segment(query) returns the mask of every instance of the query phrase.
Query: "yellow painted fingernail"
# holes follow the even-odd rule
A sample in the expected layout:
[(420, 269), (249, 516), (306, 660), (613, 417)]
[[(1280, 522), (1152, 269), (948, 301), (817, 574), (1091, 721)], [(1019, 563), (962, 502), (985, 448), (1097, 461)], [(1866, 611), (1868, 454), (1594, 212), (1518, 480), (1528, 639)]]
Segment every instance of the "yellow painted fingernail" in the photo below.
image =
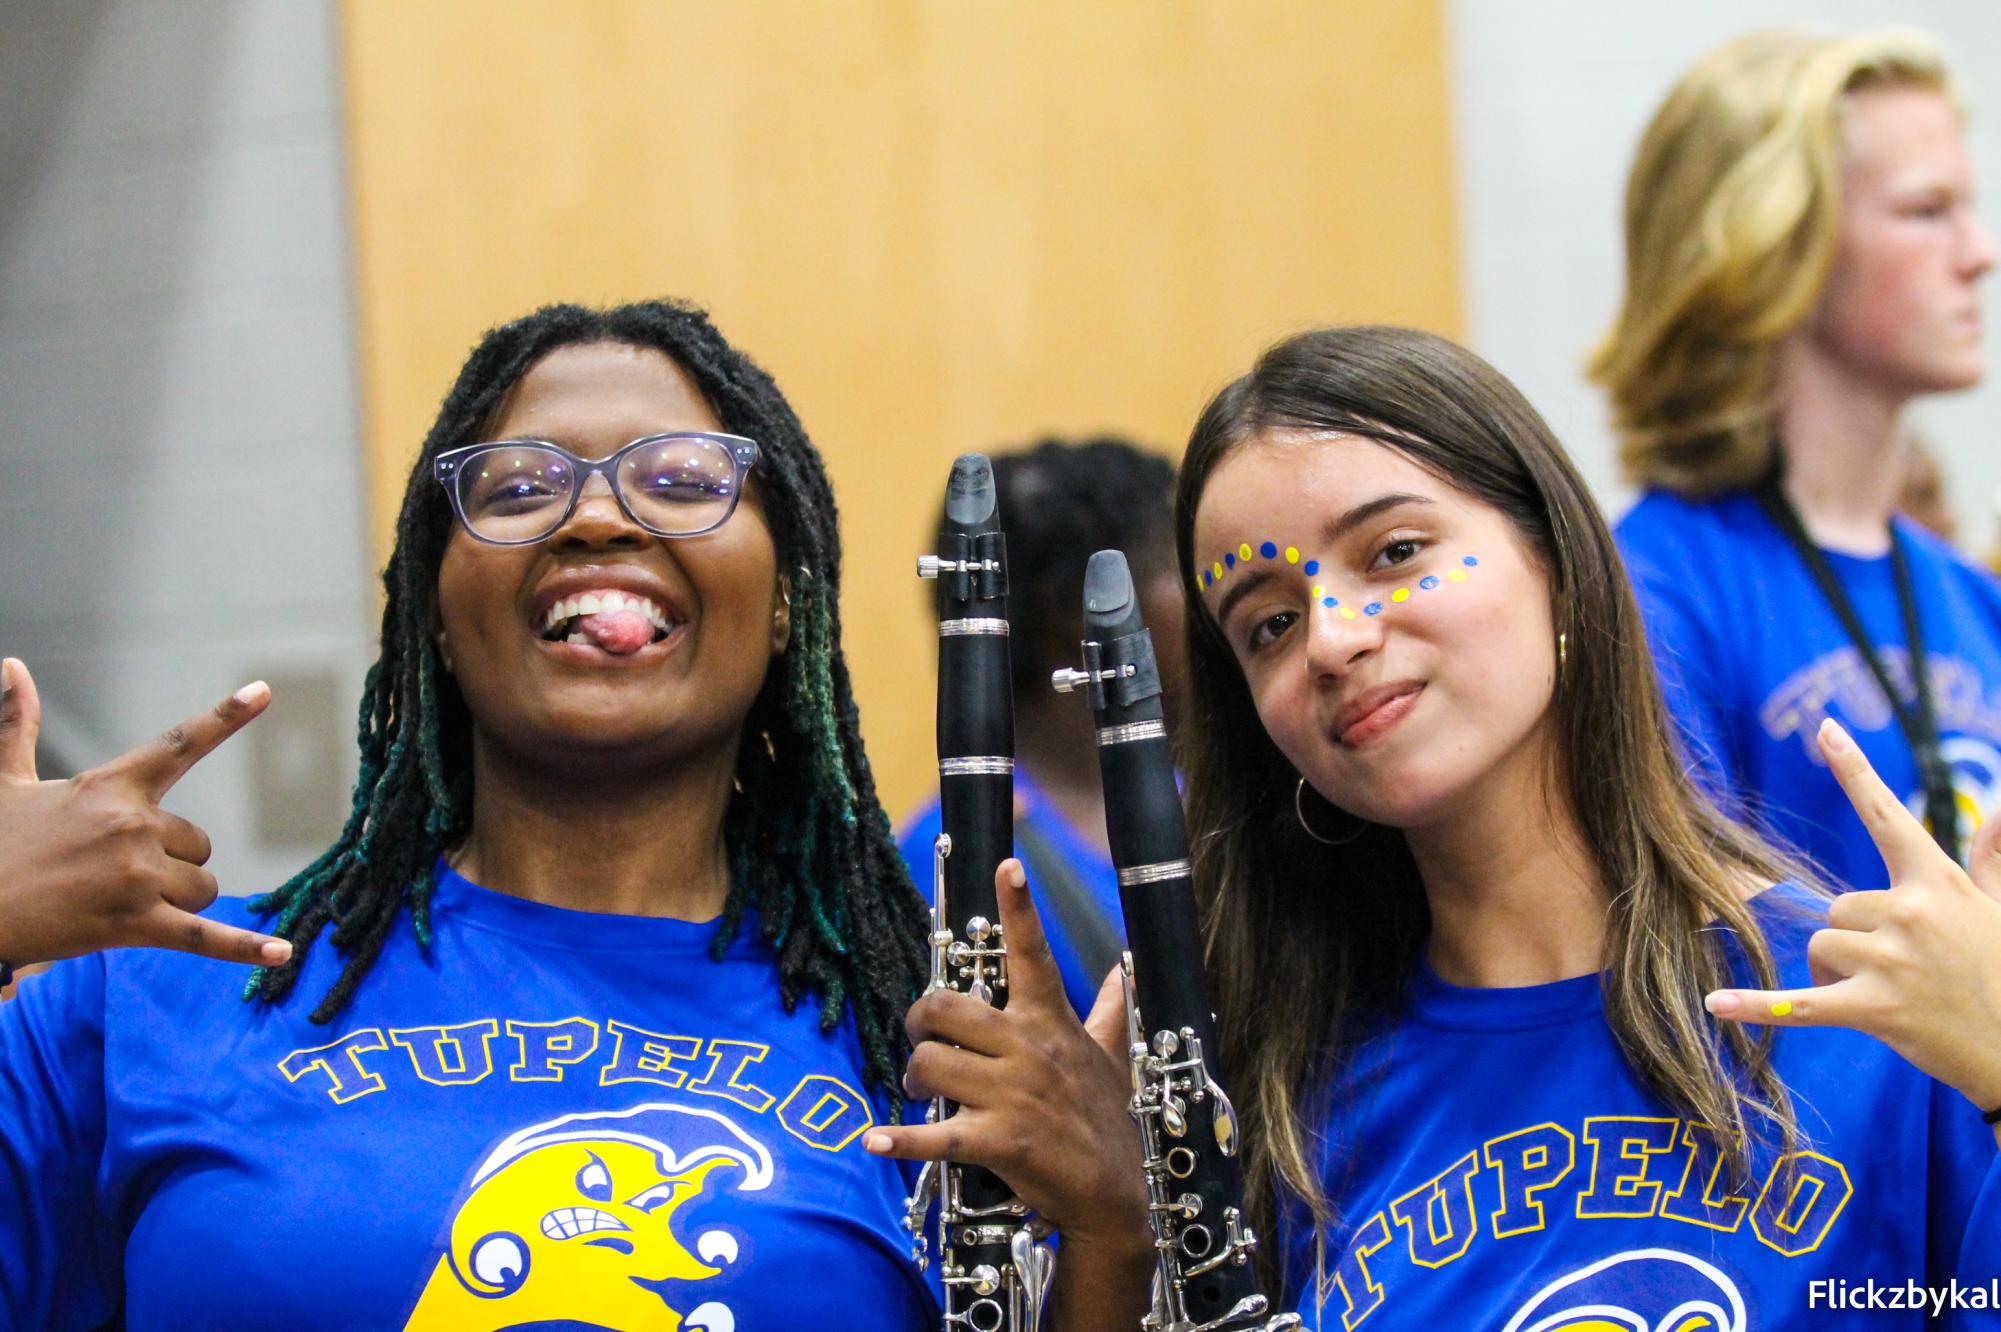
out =
[(1772, 1004), (1770, 1011), (1772, 1016), (1783, 1018), (1789, 1016), (1793, 1011), (1793, 1004), (1785, 999)]

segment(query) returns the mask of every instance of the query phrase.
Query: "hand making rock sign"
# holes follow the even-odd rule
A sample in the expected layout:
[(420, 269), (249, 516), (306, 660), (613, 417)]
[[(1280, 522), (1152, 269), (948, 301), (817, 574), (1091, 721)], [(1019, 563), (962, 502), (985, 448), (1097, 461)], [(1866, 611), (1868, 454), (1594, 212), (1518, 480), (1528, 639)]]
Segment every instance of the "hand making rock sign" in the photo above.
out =
[(1972, 842), (1969, 873), (1948, 856), (1882, 780), (1842, 727), (1828, 719), (1817, 736), (1820, 749), (1881, 854), (1892, 885), (1887, 890), (1846, 892), (1829, 904), (1828, 927), (1813, 934), (1807, 951), (1816, 984), (1809, 988), (1777, 991), (1726, 989), (1709, 994), (1706, 1007), (1719, 1018), (1778, 1026), (1851, 1028), (1878, 1037), (1915, 1066), (1966, 1096), (1984, 1111), (2001, 1110), (2001, 819), (1988, 819)]
[(0, 699), (0, 961), (13, 965), (53, 961), (107, 948), (143, 945), (170, 948), (239, 963), (278, 965), (291, 956), (290, 943), (199, 917), (218, 894), (217, 877), (204, 867), (211, 854), (210, 838), (194, 823), (161, 809), (159, 801), (193, 766), (266, 709), (271, 691), (258, 681), (112, 761), (67, 780), (39, 780), (34, 756), (41, 718), (38, 694), (25, 664), (11, 657), (0, 664), (5, 697)]

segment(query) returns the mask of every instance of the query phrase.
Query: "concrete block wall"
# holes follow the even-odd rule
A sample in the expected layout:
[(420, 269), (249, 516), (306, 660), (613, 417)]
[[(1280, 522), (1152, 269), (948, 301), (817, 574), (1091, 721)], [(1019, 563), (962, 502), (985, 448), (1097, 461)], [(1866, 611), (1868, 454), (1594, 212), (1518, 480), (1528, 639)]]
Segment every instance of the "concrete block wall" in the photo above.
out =
[(291, 708), (282, 693), (265, 718), (198, 767), (166, 802), (210, 831), (225, 891), (252, 892), (277, 884), (316, 850), (294, 831), (275, 843), (259, 835), (252, 747), (289, 768), (292, 827), (337, 828), (353, 772), (349, 714), (372, 650), (371, 560), (365, 552), (333, 5), (303, 0), (0, 0), (0, 572), (0, 651), (29, 661), (52, 717), (45, 753), (53, 769), (108, 758), (258, 675), (335, 676), (339, 688)]

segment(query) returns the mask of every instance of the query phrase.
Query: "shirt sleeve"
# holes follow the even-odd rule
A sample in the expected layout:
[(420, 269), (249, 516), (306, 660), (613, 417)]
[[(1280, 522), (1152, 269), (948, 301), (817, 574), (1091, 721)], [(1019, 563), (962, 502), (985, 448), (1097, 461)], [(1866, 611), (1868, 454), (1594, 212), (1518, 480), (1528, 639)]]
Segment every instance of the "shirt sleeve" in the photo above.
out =
[(117, 1247), (100, 1226), (97, 1182), (105, 1146), (104, 1041), (105, 974), (103, 957), (94, 955), (67, 961), (22, 982), (17, 998), (0, 1006), (0, 1325), (27, 1328), (96, 1328), (111, 1318), (117, 1309), (121, 1264)]
[(1668, 576), (1649, 558), (1627, 552), (1628, 570), (1641, 610), (1647, 638), (1668, 713), (1674, 724), (1678, 749), (1693, 780), (1722, 809), (1741, 820), (1749, 811), (1747, 774), (1731, 717), (1734, 711), (1723, 667), (1729, 659), (1710, 631), (1714, 610), (1706, 617), (1679, 580)]
[[(2001, 1148), (1970, 1102), (1950, 1087), (1934, 1082), (1932, 1088), (1927, 1273), (1927, 1283), (1935, 1292), (1955, 1285), (1970, 1294), (1975, 1287), (1991, 1292), (2001, 1274)], [(2001, 1309), (1952, 1309), (1949, 1303), (1944, 1325), (1965, 1332), (1997, 1332), (2001, 1327)]]

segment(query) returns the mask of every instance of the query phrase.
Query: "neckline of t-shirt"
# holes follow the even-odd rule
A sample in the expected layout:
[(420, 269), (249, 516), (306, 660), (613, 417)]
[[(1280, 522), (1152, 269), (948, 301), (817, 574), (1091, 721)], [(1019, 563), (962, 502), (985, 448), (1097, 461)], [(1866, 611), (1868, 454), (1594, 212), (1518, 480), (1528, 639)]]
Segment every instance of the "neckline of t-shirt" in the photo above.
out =
[[(537, 902), (472, 882), (441, 858), (437, 861), (431, 907), (436, 921), (503, 935), (530, 944), (557, 950), (602, 953), (640, 952), (706, 955), (719, 929), (719, 920), (697, 921), (576, 910)], [(729, 954), (756, 947), (754, 921), (747, 913)]]
[[(1815, 543), (1817, 548), (1838, 575), (1845, 572), (1859, 575), (1889, 577), (1891, 570), (1890, 550), (1886, 549), (1874, 554), (1857, 553)], [(1912, 522), (1901, 514), (1894, 514), (1890, 520), (1892, 539), (1903, 543), (1908, 550), (1920, 544), (1918, 530)], [(1784, 534), (1749, 491), (1741, 493), (1741, 501), (1775, 536), (1784, 541)]]
[[(1594, 972), (1525, 987), (1469, 987), (1456, 985), (1440, 977), (1422, 954), (1406, 989), (1409, 1016), (1427, 1025), (1443, 1029), (1496, 1031), (1533, 1029), (1603, 1019), (1603, 973)], [(1783, 882), (1755, 894), (1747, 903), (1756, 915), (1767, 922), (1801, 891)]]

